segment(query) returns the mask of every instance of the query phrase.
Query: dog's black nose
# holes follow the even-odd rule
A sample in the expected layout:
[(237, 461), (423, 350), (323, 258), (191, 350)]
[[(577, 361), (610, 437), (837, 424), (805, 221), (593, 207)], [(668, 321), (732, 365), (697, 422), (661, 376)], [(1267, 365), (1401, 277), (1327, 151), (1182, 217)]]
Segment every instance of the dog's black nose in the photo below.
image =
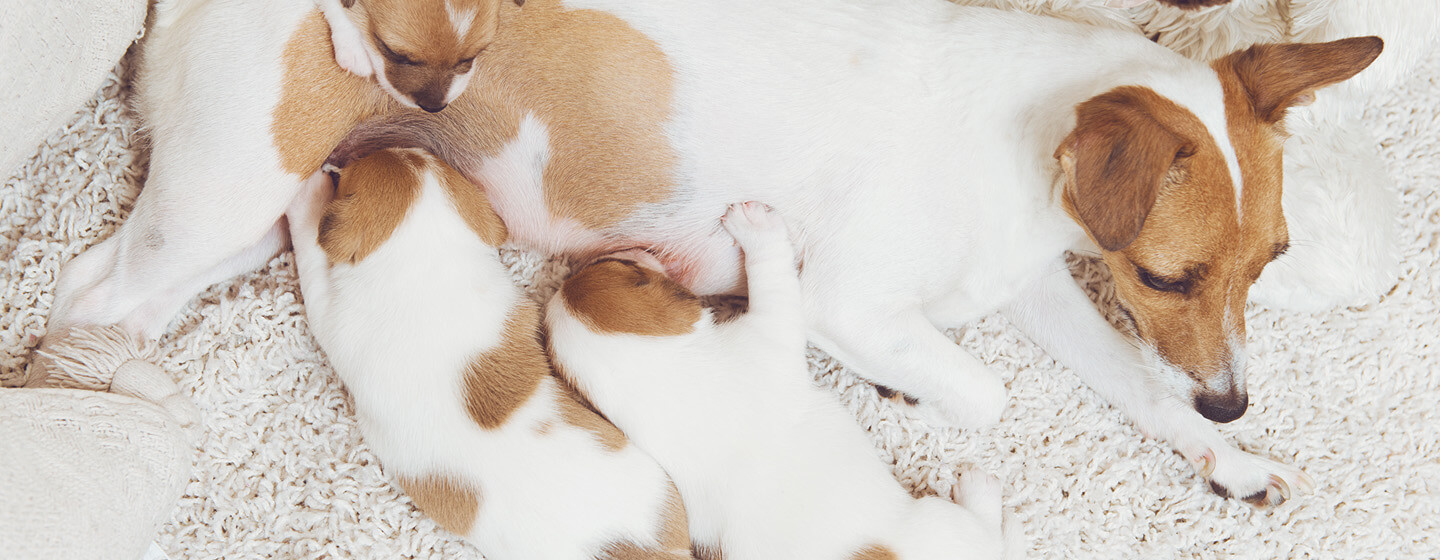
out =
[(1200, 394), (1195, 396), (1195, 409), (1204, 417), (1214, 422), (1221, 423), (1231, 422), (1243, 416), (1248, 407), (1248, 394), (1231, 394), (1213, 395)]
[(417, 105), (424, 110), (430, 113), (435, 113), (439, 112), (444, 109), (447, 105), (443, 103), (434, 105), (427, 104), (422, 102), (417, 102)]

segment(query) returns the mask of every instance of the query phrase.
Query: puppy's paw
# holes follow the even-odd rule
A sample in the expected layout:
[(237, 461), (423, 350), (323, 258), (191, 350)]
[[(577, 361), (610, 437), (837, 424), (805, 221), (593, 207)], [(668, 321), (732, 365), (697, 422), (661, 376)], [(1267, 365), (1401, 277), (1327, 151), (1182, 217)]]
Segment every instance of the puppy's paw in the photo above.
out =
[(344, 70), (358, 76), (368, 78), (374, 74), (374, 68), (361, 36), (356, 32), (338, 31), (332, 32), (332, 40), (337, 64)]
[(758, 202), (752, 201), (731, 205), (722, 219), (722, 223), (726, 229), (743, 249), (753, 249), (774, 243), (788, 243), (787, 231), (783, 220), (767, 206)]
[(1312, 492), (1316, 485), (1311, 477), (1297, 468), (1231, 448), (1225, 448), (1219, 451), (1207, 450), (1191, 459), (1201, 475), (1207, 479), (1212, 490), (1222, 497), (1239, 499), (1259, 508), (1277, 507), (1293, 497)]
[(951, 500), (965, 508), (989, 526), (990, 531), (1000, 533), (1003, 518), (1001, 481), (996, 477), (976, 468), (971, 468), (961, 473), (959, 479), (952, 485)]
[(1003, 383), (998, 377), (978, 378), (968, 386), (965, 395), (953, 395), (940, 398), (920, 398), (914, 409), (926, 423), (939, 427), (954, 427), (971, 429), (987, 427), (998, 423), (1007, 405), (1007, 391)]

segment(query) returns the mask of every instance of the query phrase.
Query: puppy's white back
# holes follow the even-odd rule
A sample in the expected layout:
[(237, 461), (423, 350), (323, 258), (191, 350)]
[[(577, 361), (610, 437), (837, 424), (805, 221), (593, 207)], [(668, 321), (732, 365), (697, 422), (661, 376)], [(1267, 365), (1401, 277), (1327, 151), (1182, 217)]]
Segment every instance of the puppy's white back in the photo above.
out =
[[(472, 525), (456, 528), (491, 559), (592, 559), (610, 547), (659, 548), (658, 536), (679, 511), (678, 499), (660, 467), (611, 427), (594, 424), (596, 418), (551, 377), (537, 339), (538, 307), (512, 284), (495, 248), (483, 242), (460, 215), (437, 174), (427, 170), (407, 214), (386, 241), (356, 264), (326, 264), (327, 254), (316, 243), (317, 218), (290, 217), (311, 328), (354, 399), (364, 435), (389, 472), (402, 480), (438, 481), (472, 492), (478, 504)], [(485, 362), (500, 370), (483, 371), (479, 382), (488, 386), (533, 384), (533, 391), (491, 392), (477, 418), (475, 388), (467, 385), (466, 372)], [(464, 491), (430, 502), (465, 501)], [(653, 551), (645, 558), (685, 558)], [(424, 498), (412, 495), (423, 509), (430, 509)], [(480, 426), (481, 417), (499, 426)]]

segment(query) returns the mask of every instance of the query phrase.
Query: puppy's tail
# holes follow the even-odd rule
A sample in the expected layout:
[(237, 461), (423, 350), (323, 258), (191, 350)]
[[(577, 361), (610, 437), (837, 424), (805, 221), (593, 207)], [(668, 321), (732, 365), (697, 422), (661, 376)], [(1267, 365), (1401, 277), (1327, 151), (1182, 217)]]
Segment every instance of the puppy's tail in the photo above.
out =
[(334, 149), (325, 162), (326, 167), (342, 168), (377, 151), (393, 148), (426, 150), (452, 167), (463, 169), (463, 164), (472, 161), (473, 151), (469, 147), (471, 140), (455, 123), (412, 112), (404, 112), (366, 120), (356, 126)]

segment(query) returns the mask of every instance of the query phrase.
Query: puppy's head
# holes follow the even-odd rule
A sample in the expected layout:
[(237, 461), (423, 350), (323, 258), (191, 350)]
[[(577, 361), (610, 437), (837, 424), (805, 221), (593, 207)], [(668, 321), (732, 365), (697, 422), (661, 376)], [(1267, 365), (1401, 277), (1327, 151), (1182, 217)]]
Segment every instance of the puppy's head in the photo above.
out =
[[(439, 112), (463, 92), (473, 74), (476, 57), (491, 44), (497, 34), (500, 0), (361, 0), (358, 8), (363, 14), (378, 83), (401, 104), (431, 112)], [(357, 0), (341, 0), (347, 8), (355, 5)]]
[(603, 256), (586, 265), (566, 280), (559, 294), (566, 308), (591, 330), (596, 332), (634, 334), (653, 336), (673, 336), (691, 332), (703, 314), (699, 298), (665, 274), (663, 266), (654, 256), (642, 250), (629, 250)]
[(1365, 37), (1320, 44), (1261, 45), (1224, 57), (1213, 64), (1223, 95), (1223, 111), (1195, 112), (1145, 87), (1121, 87), (1077, 105), (1077, 126), (1056, 152), (1065, 176), (1064, 205), (1102, 250), (1102, 257), (1113, 273), (1117, 295), (1133, 320), (1160, 381), (1185, 398), (1206, 418), (1224, 423), (1239, 418), (1249, 405), (1244, 380), (1245, 306), (1248, 290), (1268, 263), (1285, 251), (1289, 241), (1281, 205), (1283, 118), (1288, 107), (1307, 102), (1315, 89), (1347, 79), (1367, 67), (1383, 48), (1379, 38)]

